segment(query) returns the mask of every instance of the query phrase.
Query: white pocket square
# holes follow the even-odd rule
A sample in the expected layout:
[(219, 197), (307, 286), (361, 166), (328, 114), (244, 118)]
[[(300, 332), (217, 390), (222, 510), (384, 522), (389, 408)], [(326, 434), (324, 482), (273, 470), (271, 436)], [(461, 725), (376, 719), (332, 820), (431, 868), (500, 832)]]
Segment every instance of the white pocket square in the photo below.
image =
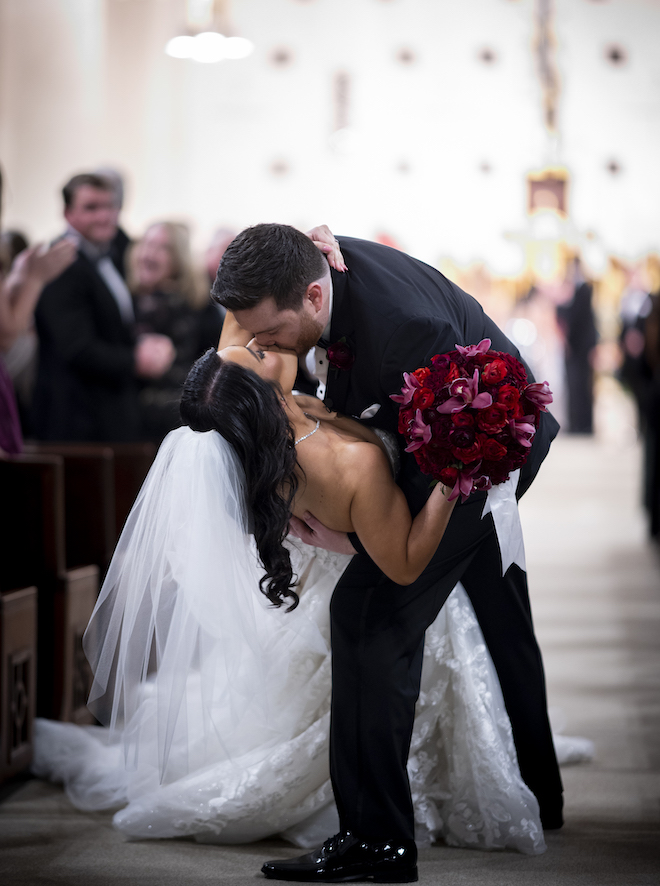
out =
[(377, 414), (381, 407), (381, 404), (375, 403), (363, 410), (359, 417), (360, 420), (367, 420), (373, 418)]

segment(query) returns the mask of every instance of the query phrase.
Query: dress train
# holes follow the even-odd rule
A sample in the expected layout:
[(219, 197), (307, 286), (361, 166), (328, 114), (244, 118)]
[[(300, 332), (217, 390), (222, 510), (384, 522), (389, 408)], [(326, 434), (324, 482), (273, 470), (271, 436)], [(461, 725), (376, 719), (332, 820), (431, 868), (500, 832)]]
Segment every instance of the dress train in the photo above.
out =
[[(122, 731), (36, 720), (34, 774), (63, 783), (73, 804), (82, 809), (116, 809), (114, 825), (131, 839), (190, 837), (205, 843), (243, 843), (278, 834), (299, 847), (312, 848), (339, 829), (328, 772), (330, 665), (328, 602), (346, 559), (296, 542), (294, 556), (303, 581), (299, 616), (319, 629), (311, 650), (296, 649), (297, 666), (290, 668), (285, 696), (299, 700), (288, 713), (296, 722), (281, 723), (279, 740), (269, 734), (244, 753), (206, 763), (163, 785), (159, 781), (155, 735), (143, 726), (136, 766), (127, 765)], [(546, 850), (536, 800), (520, 777), (508, 718), (496, 675), (468, 597), (459, 584), (427, 632), (421, 686), (408, 765), (419, 846), (441, 839), (453, 846), (487, 849), (508, 848), (532, 855)], [(189, 699), (199, 698), (200, 675), (193, 669), (187, 678)], [(143, 687), (143, 709), (149, 709), (154, 689), (148, 680)], [(188, 730), (196, 729), (196, 712), (188, 704)], [(282, 614), (270, 611), (275, 631)], [(323, 652), (319, 652), (318, 637), (324, 642)]]

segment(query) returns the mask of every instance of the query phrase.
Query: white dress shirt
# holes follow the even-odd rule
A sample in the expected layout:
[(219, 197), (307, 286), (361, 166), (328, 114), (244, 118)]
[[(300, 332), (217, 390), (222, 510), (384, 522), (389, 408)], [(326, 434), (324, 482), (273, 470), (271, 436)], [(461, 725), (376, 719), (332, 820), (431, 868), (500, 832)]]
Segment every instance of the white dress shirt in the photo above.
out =
[[(324, 398), (327, 385), (328, 368), (329, 368), (327, 353), (325, 348), (317, 344), (306, 353), (304, 360), (305, 368), (310, 375), (319, 381), (319, 385), (316, 392), (316, 396), (321, 400)], [(322, 334), (322, 339), (329, 340), (331, 328), (333, 301), (333, 294), (331, 285), (329, 299), (329, 318), (326, 326)]]

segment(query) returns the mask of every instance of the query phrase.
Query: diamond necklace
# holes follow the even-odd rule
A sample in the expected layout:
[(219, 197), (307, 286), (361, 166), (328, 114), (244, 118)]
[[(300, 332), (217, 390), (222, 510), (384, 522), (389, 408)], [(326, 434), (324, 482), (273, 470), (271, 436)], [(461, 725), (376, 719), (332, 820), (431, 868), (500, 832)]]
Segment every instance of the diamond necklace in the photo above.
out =
[[(297, 445), (304, 440), (310, 437), (317, 432), (320, 426), (320, 419), (317, 418), (315, 427), (311, 431), (299, 438), (299, 439), (295, 440), (294, 445), (298, 446)], [(312, 418), (312, 416), (310, 416), (306, 413), (302, 413), (307, 417)]]

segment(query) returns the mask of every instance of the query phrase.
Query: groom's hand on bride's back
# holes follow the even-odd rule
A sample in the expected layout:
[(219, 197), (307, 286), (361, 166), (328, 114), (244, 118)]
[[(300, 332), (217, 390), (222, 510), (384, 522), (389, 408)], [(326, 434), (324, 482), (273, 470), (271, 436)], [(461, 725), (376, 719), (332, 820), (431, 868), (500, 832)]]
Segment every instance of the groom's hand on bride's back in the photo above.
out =
[(319, 547), (329, 551), (351, 555), (357, 553), (351, 542), (347, 533), (331, 530), (314, 517), (310, 512), (305, 512), (303, 520), (295, 516), (291, 515), (289, 526), (289, 533), (307, 544)]

